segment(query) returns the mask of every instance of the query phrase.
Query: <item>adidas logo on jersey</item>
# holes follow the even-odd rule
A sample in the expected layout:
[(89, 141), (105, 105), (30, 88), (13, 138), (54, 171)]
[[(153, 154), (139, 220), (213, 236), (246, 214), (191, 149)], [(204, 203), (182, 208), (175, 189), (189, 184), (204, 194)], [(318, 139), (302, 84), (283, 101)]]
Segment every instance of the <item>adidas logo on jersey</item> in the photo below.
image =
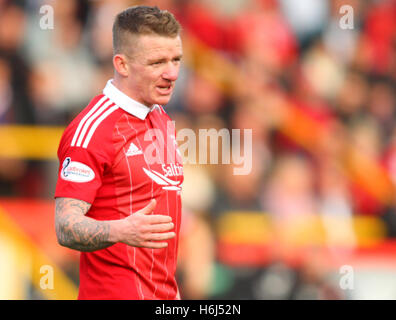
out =
[(127, 152), (126, 151), (126, 156), (132, 156), (136, 155), (143, 154), (142, 150), (138, 149), (138, 147), (133, 143), (131, 143)]

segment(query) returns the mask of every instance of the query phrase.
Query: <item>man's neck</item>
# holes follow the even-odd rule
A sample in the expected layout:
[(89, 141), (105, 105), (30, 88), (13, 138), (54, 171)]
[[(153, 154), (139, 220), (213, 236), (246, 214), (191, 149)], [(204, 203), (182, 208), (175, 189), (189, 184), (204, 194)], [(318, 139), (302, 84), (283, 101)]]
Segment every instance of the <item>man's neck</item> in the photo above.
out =
[(132, 99), (141, 104), (145, 105), (150, 108), (152, 107), (151, 105), (147, 105), (147, 104), (141, 101), (134, 96), (136, 95), (132, 92), (131, 91), (125, 81), (121, 78), (115, 74), (113, 80), (112, 79), (112, 84), (119, 90)]

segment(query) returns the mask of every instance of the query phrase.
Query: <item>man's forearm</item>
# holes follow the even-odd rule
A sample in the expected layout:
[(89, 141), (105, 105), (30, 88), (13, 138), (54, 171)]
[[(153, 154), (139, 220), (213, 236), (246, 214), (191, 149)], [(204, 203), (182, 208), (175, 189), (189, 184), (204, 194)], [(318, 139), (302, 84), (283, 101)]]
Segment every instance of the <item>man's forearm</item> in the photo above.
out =
[(108, 247), (116, 243), (111, 239), (110, 230), (112, 221), (98, 221), (84, 215), (90, 209), (90, 204), (83, 201), (66, 198), (58, 198), (56, 201), (56, 215), (55, 217), (56, 231), (59, 243), (64, 246), (69, 248), (81, 251), (94, 251)]
[(86, 216), (86, 214), (92, 205), (84, 201), (70, 198), (56, 198), (56, 211), (55, 218), (56, 232), (59, 244), (80, 251), (93, 251), (106, 248), (116, 243), (120, 242), (131, 246), (158, 249), (165, 248), (169, 244), (165, 241), (175, 237), (176, 233), (171, 231), (174, 227), (171, 217), (167, 215), (156, 214), (152, 214), (156, 205), (155, 199), (152, 199), (144, 208), (125, 218), (117, 220), (103, 221), (99, 221)]

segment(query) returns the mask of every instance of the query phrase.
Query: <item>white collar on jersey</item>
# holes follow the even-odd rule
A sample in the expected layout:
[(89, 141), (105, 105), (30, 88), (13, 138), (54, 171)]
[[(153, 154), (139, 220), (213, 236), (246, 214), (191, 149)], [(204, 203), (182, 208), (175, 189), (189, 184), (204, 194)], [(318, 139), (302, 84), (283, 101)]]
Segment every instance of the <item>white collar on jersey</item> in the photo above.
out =
[(122, 109), (131, 114), (142, 120), (144, 120), (149, 112), (155, 108), (157, 105), (152, 106), (155, 107), (150, 109), (150, 108), (135, 100), (130, 97), (117, 88), (112, 83), (113, 79), (109, 79), (102, 93), (107, 96), (111, 100)]

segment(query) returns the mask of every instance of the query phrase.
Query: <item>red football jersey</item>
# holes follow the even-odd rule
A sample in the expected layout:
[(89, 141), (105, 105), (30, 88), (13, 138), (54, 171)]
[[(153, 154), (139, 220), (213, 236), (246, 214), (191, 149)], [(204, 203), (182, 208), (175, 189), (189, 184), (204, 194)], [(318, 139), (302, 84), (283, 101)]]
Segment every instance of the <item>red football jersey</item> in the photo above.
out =
[(72, 121), (63, 134), (58, 151), (60, 165), (55, 197), (67, 197), (86, 201), (92, 205), (86, 215), (97, 220), (114, 220), (124, 218), (138, 211), (147, 205), (151, 199), (155, 198), (157, 202), (154, 214), (170, 215), (175, 226), (176, 237), (168, 241), (168, 248), (152, 249), (132, 247), (122, 243), (117, 243), (107, 248), (91, 252), (81, 252), (80, 263), (80, 278), (79, 299), (176, 299), (178, 290), (175, 278), (179, 233), (181, 218), (181, 185), (183, 181), (182, 159), (177, 147), (173, 123), (162, 107), (157, 105), (150, 108), (133, 100), (115, 87), (110, 79), (102, 94), (94, 98), (84, 110)]

